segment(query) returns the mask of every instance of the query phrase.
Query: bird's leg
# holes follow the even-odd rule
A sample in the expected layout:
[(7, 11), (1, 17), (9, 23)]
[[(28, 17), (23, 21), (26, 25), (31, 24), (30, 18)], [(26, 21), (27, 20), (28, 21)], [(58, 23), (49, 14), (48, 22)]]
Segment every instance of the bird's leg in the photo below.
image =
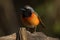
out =
[(36, 27), (32, 28), (30, 28), (30, 32), (32, 33), (36, 33)]
[(30, 31), (28, 32), (35, 33), (36, 31), (36, 27), (34, 26), (32, 27), (26, 27), (26, 30)]
[(36, 27), (34, 27), (34, 34), (36, 31)]

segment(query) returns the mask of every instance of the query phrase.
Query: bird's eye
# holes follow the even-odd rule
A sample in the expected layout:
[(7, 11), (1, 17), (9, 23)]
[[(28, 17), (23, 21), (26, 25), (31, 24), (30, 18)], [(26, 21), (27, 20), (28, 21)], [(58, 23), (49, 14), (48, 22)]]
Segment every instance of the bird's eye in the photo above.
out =
[(23, 17), (30, 17), (31, 15), (32, 14), (30, 9), (25, 9), (27, 10), (23, 12)]

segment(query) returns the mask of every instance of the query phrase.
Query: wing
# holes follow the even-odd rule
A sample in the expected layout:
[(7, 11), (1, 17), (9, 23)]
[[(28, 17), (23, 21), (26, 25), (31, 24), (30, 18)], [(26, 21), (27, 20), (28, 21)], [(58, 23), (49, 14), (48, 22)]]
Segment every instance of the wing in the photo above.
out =
[(40, 24), (41, 28), (45, 29), (46, 31), (46, 26), (41, 19), (41, 17), (39, 15), (38, 17), (40, 21)]
[(41, 19), (41, 18), (35, 11), (36, 16), (37, 15), (40, 22), (40, 27), (41, 25), (43, 29), (46, 29), (46, 26)]

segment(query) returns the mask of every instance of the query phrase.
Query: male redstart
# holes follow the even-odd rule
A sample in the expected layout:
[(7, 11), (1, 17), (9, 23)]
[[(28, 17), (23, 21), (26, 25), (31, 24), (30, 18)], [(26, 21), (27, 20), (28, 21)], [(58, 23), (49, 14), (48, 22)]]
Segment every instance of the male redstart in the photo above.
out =
[[(19, 25), (22, 25), (26, 27), (30, 32), (32, 32), (36, 31), (36, 27), (40, 24), (44, 26), (44, 25), (41, 19), (38, 14), (34, 11), (32, 7), (28, 6), (24, 6), (23, 8), (20, 8), (19, 12), (20, 18), (20, 22), (21, 24)], [(30, 28), (30, 29), (29, 30), (29, 28)]]

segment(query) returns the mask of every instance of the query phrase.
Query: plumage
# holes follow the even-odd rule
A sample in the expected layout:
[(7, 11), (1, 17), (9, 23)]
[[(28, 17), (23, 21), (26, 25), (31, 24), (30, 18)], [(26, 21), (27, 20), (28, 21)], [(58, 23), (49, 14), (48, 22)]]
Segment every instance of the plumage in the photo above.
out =
[[(27, 5), (28, 6), (26, 6), (22, 8), (21, 7), (19, 12), (20, 12), (19, 16), (20, 14), (19, 18), (20, 16), (20, 25), (25, 26), (27, 29), (28, 27), (28, 31), (29, 30), (32, 29), (36, 31), (36, 27), (40, 24), (43, 25), (44, 28), (44, 24), (41, 19), (37, 13), (38, 12), (35, 12), (33, 8)], [(31, 29), (29, 29), (29, 28), (30, 28)], [(33, 30), (33, 32), (34, 32), (34, 31)]]

